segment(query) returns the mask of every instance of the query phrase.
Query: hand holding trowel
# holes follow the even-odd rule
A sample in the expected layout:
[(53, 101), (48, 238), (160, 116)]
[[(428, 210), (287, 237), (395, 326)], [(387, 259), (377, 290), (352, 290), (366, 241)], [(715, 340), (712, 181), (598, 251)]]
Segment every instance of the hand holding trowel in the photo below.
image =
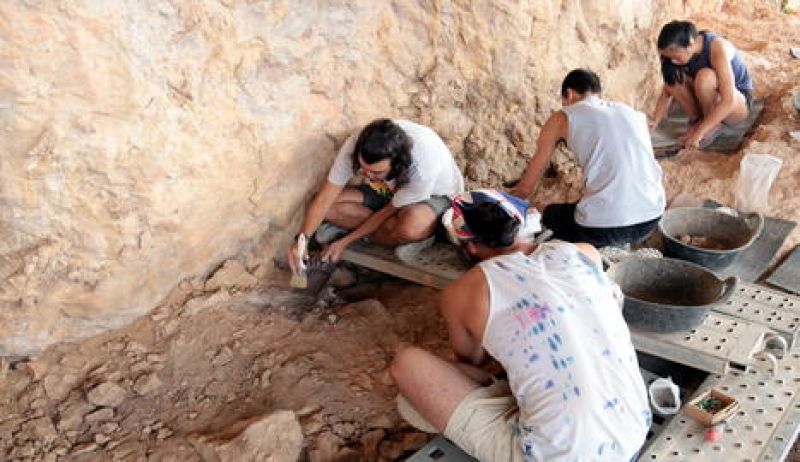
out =
[(308, 249), (308, 237), (301, 233), (297, 237), (296, 242), (287, 250), (287, 259), (292, 271), (292, 276), (290, 280), (291, 287), (302, 289), (311, 294), (317, 295), (327, 283), (336, 267), (336, 263), (321, 260), (319, 255), (310, 256)]

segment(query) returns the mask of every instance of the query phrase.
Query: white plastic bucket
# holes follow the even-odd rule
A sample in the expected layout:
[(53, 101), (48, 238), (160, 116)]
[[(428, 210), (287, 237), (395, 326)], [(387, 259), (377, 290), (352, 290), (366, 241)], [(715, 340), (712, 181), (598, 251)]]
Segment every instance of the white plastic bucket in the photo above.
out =
[(736, 208), (744, 212), (758, 212), (763, 213), (767, 212), (769, 205), (769, 193), (772, 185), (782, 165), (782, 160), (773, 156), (762, 154), (747, 154), (741, 159), (740, 170), (735, 195), (735, 202)]

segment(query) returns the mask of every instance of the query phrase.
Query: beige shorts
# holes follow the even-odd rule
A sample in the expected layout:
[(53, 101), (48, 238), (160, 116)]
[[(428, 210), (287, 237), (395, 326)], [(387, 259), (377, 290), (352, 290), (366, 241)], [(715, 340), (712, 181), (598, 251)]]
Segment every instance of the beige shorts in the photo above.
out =
[(519, 408), (506, 381), (497, 381), (490, 386), (478, 388), (466, 396), (456, 408), (450, 418), (444, 431), (444, 435), (469, 454), (481, 461), (524, 461), (518, 425)]

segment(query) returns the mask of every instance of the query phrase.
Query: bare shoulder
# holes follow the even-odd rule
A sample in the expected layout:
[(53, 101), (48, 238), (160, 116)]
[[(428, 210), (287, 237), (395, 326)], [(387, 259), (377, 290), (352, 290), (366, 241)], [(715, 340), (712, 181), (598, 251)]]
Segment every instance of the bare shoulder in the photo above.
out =
[(547, 143), (552, 143), (567, 136), (568, 126), (568, 118), (566, 113), (562, 110), (559, 110), (550, 115), (540, 131), (539, 140), (549, 142)]
[(568, 126), (568, 117), (566, 113), (562, 110), (558, 110), (553, 113), (548, 120), (548, 122), (552, 122), (557, 127), (562, 128)]
[(484, 298), (482, 295), (488, 293), (488, 286), (485, 275), (479, 266), (475, 266), (445, 288), (442, 294), (441, 305), (442, 314), (446, 316), (454, 314), (456, 312), (476, 306)]
[(735, 46), (728, 40), (723, 37), (715, 37), (710, 43), (710, 55), (712, 59), (716, 57), (720, 57), (724, 58), (731, 57), (735, 54)]
[(580, 252), (584, 254), (597, 264), (601, 266), (602, 264), (601, 259), (601, 255), (595, 247), (590, 244), (586, 243), (576, 243), (574, 244)]

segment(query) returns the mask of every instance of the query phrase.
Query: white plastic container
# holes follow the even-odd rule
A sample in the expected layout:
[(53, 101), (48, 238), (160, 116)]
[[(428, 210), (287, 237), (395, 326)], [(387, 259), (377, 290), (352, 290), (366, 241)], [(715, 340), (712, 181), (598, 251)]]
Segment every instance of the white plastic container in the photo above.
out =
[(672, 381), (671, 376), (667, 378), (659, 378), (653, 381), (648, 388), (651, 405), (654, 411), (661, 415), (672, 415), (677, 413), (681, 407), (680, 392), (679, 387)]
[(769, 191), (782, 165), (782, 160), (773, 156), (762, 154), (747, 154), (741, 159), (740, 170), (735, 195), (735, 205), (737, 209), (747, 213), (752, 212), (767, 213), (769, 206)]

